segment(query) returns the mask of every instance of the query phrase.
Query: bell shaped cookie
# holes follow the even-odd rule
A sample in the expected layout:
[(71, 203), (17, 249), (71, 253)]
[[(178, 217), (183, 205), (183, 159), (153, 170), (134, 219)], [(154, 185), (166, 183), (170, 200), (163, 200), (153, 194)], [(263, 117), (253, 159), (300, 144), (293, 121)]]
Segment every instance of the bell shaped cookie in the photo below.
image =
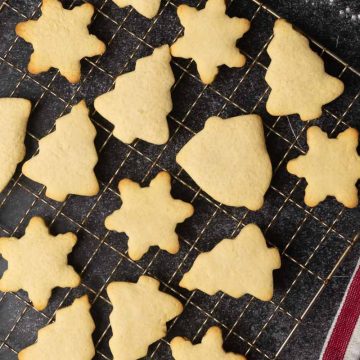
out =
[(338, 79), (332, 76), (328, 75), (325, 71), (323, 60), (310, 48), (308, 39), (294, 29), (290, 23), (283, 19), (276, 20), (274, 28), (274, 36), (267, 49), (271, 62), (268, 68), (265, 79), (271, 88), (271, 92), (266, 105), (267, 109), (270, 114), (280, 116), (294, 114), (299, 114), (303, 121), (313, 120), (321, 116), (322, 112), (322, 106), (332, 101), (342, 94), (344, 89), (343, 83)]
[(261, 118), (256, 115), (246, 115), (225, 119), (217, 117), (212, 117), (208, 119), (203, 130), (194, 136), (178, 153), (176, 160), (203, 190), (216, 200), (226, 205), (238, 207), (244, 206), (251, 210), (257, 210), (262, 207), (264, 200), (264, 195), (269, 187), (272, 175), (272, 168), (269, 156), (267, 152)]
[(209, 252), (201, 253), (196, 259), (190, 270), (186, 273), (180, 283), (180, 286), (190, 290), (198, 289), (210, 295), (214, 295), (216, 292), (221, 291), (233, 297), (238, 298), (246, 294), (250, 294), (259, 299), (265, 301), (271, 300), (273, 293), (273, 270), (280, 268), (281, 265), (279, 251), (275, 248), (268, 248), (264, 237), (260, 229), (254, 224), (249, 224), (243, 228), (238, 236), (234, 239), (224, 239)]

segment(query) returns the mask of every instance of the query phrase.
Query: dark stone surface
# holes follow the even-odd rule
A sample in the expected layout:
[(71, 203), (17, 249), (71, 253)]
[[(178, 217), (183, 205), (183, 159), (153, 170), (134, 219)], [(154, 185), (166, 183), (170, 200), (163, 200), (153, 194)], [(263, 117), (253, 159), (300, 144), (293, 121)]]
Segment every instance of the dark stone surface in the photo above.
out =
[[(82, 276), (82, 285), (75, 290), (55, 289), (48, 307), (41, 313), (33, 309), (25, 292), (0, 294), (0, 360), (16, 359), (16, 352), (35, 341), (37, 331), (49, 321), (58, 307), (69, 305), (75, 298), (87, 292), (93, 305), (91, 311), (96, 323), (96, 329), (93, 335), (97, 350), (95, 359), (112, 358), (108, 343), (112, 333), (108, 326), (111, 309), (106, 292), (106, 285), (112, 281), (135, 281), (143, 272), (161, 281), (161, 289), (173, 295), (186, 305), (183, 315), (168, 324), (169, 331), (164, 340), (155, 343), (148, 350), (157, 359), (172, 359), (167, 341), (178, 335), (185, 336), (198, 343), (208, 327), (220, 324), (225, 338), (224, 349), (246, 354), (249, 360), (273, 358), (280, 348), (279, 359), (317, 360), (325, 337), (360, 253), (359, 243), (351, 251), (306, 316), (302, 318), (317, 292), (360, 229), (360, 208), (345, 209), (331, 197), (314, 209), (307, 208), (303, 202), (305, 183), (286, 172), (286, 163), (307, 148), (305, 132), (308, 125), (300, 121), (298, 116), (285, 117), (278, 120), (266, 113), (265, 68), (269, 60), (264, 47), (271, 36), (275, 17), (252, 0), (235, 0), (229, 5), (228, 15), (252, 18), (251, 29), (238, 44), (247, 57), (247, 64), (241, 69), (221, 68), (216, 81), (207, 88), (199, 81), (196, 66), (185, 59), (173, 59), (172, 66), (177, 83), (172, 92), (173, 108), (168, 120), (171, 138), (165, 146), (156, 146), (140, 141), (128, 146), (111, 136), (112, 125), (95, 112), (92, 105), (94, 98), (110, 89), (116, 76), (134, 69), (136, 60), (151, 53), (151, 47), (172, 42), (181, 29), (174, 5), (163, 0), (160, 14), (155, 23), (126, 8), (120, 10), (112, 1), (90, 0), (98, 10), (89, 30), (109, 45), (104, 56), (82, 61), (82, 78), (79, 84), (71, 85), (53, 69), (45, 74), (31, 75), (25, 72), (32, 46), (20, 39), (15, 42), (14, 26), (26, 17), (38, 17), (40, 0), (0, 0), (0, 97), (15, 96), (31, 99), (33, 106), (26, 139), (27, 159), (37, 151), (37, 139), (52, 131), (56, 118), (69, 111), (72, 105), (85, 98), (98, 133), (95, 144), (99, 154), (99, 161), (95, 169), (102, 190), (94, 197), (70, 196), (63, 204), (47, 199), (41, 186), (20, 175), (21, 164), (12, 181), (0, 195), (0, 236), (22, 236), (31, 217), (37, 215), (44, 217), (54, 234), (75, 231), (79, 240), (68, 260)], [(227, 117), (239, 115), (252, 110), (263, 117), (267, 144), (274, 170), (272, 187), (266, 194), (264, 207), (256, 212), (219, 205), (202, 192), (188, 175), (175, 162), (176, 153), (194, 134), (202, 129), (207, 118), (213, 115)], [(272, 302), (265, 303), (247, 296), (236, 299), (220, 293), (210, 296), (200, 292), (189, 292), (179, 287), (178, 283), (200, 252), (211, 250), (221, 239), (236, 236), (243, 224), (256, 222), (264, 232), (269, 244), (277, 246), (282, 253), (282, 268), (274, 273), (275, 291)], [(146, 185), (162, 169), (172, 172), (172, 196), (194, 203), (195, 215), (177, 227), (181, 248), (178, 254), (171, 255), (154, 247), (137, 263), (127, 257), (127, 235), (105, 231), (104, 218), (122, 203), (118, 195), (118, 182), (125, 177)], [(358, 1), (265, 0), (264, 2), (335, 53), (355, 68), (360, 68), (359, 50), (360, 20), (352, 20), (345, 14), (358, 14), (360, 10)], [(344, 123), (360, 129), (360, 97), (353, 101), (360, 88), (360, 78), (347, 68), (341, 76), (346, 86), (345, 94), (324, 108), (330, 111), (313, 123), (336, 135), (345, 128)], [(322, 53), (327, 71), (337, 77), (345, 67), (330, 55)], [(173, 0), (174, 4), (204, 5), (204, 1), (188, 0)], [(7, 263), (0, 258), (0, 277)], [(286, 340), (300, 318), (300, 324), (290, 338)], [(68, 8), (73, 1), (64, 0), (63, 4)], [(333, 115), (343, 117), (341, 125)], [(347, 6), (351, 11), (340, 16)], [(311, 44), (316, 52), (320, 49)], [(258, 56), (258, 63), (252, 62)]]

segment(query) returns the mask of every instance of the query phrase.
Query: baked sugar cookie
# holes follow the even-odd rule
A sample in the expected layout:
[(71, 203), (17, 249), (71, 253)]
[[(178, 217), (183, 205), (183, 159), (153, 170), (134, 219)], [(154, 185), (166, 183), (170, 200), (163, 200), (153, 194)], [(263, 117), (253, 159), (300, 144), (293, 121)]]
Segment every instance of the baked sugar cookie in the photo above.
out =
[(20, 23), (16, 26), (16, 34), (27, 42), (31, 43), (34, 49), (29, 62), (28, 67), (29, 73), (36, 74), (47, 71), (51, 68), (57, 68), (60, 72), (69, 82), (74, 83), (80, 81), (81, 71), (80, 60), (85, 57), (90, 57), (103, 54), (106, 48), (104, 43), (94, 36), (89, 34), (88, 26), (91, 22), (94, 11), (94, 7), (88, 3), (78, 6), (71, 10), (64, 9), (59, 0), (44, 0), (41, 8), (42, 14), (38, 20), (31, 20)]
[(231, 18), (226, 15), (226, 5), (224, 0), (208, 0), (204, 9), (200, 10), (186, 5), (180, 5), (177, 12), (181, 23), (184, 27), (184, 36), (178, 39), (171, 47), (171, 54), (176, 57), (189, 58), (193, 58), (196, 63), (201, 80), (206, 84), (210, 84), (215, 78), (218, 72), (218, 66), (225, 64), (230, 67), (242, 67), (245, 63), (246, 59), (239, 51), (236, 45), (236, 41), (243, 36), (243, 34), (249, 30), (250, 23), (247, 19)]
[(13, 238), (0, 238), (0, 253), (4, 259), (8, 262), (8, 268), (5, 272), (0, 280), (0, 291), (6, 292), (11, 291), (15, 292), (21, 289), (26, 291), (35, 308), (42, 311), (47, 305), (53, 288), (58, 287), (77, 287), (80, 283), (80, 277), (74, 270), (72, 266), (67, 265), (67, 257), (76, 243), (77, 237), (72, 233), (68, 233), (55, 236), (51, 235), (43, 219), (39, 217), (35, 217), (31, 219), (23, 237), (19, 239)]
[(90, 313), (90, 306), (87, 295), (77, 299), (69, 306), (61, 309), (56, 312), (56, 321), (39, 330), (38, 335), (38, 341), (34, 344), (21, 351), (18, 356), (20, 360), (63, 360), (67, 359), (76, 360), (91, 360), (95, 354), (95, 350), (92, 338), (92, 334), (95, 329), (95, 325)]
[(273, 293), (273, 280), (272, 273), (274, 269), (279, 269), (281, 265), (279, 253), (276, 248), (267, 248), (265, 239), (260, 229), (254, 224), (249, 224), (243, 228), (239, 235), (234, 239), (224, 239), (209, 252), (201, 253), (195, 261), (189, 272), (186, 273), (180, 283), (180, 286), (190, 290), (198, 289), (210, 295), (214, 295), (216, 292), (221, 291), (233, 297), (238, 298), (246, 294), (250, 294), (259, 299), (265, 301), (271, 300)]
[(122, 202), (121, 208), (106, 218), (105, 225), (107, 229), (126, 233), (129, 238), (128, 244), (129, 250), (129, 256), (134, 260), (139, 260), (148, 250), (150, 246), (156, 245), (172, 254), (179, 252), (179, 244), (178, 237), (175, 231), (176, 225), (182, 222), (193, 214), (193, 206), (180, 200), (176, 200), (171, 197), (171, 179), (169, 174), (165, 172), (161, 172), (152, 180), (149, 187), (140, 188), (140, 185), (128, 179), (121, 180), (119, 184), (119, 189)]
[(356, 129), (350, 128), (341, 133), (335, 138), (328, 138), (327, 134), (318, 127), (314, 126), (307, 129), (307, 140), (309, 149), (306, 155), (302, 155), (288, 162), (287, 169), (290, 173), (300, 177), (304, 177), (308, 184), (305, 191), (305, 204), (312, 207), (317, 205), (328, 196), (333, 196), (346, 207), (353, 208), (358, 205), (358, 192), (356, 186), (357, 179), (360, 179), (360, 157), (357, 152), (359, 135)]
[(308, 39), (298, 32), (284, 19), (280, 19), (275, 22), (274, 31), (274, 38), (270, 43), (267, 50), (271, 60), (265, 79), (271, 88), (271, 92), (266, 105), (268, 112), (273, 115), (280, 116), (294, 114), (299, 114), (303, 121), (313, 120), (321, 116), (322, 112), (322, 106), (332, 101), (342, 94), (344, 89), (343, 83), (338, 79), (329, 75), (325, 72), (323, 60), (310, 48)]
[(31, 102), (25, 99), (15, 98), (0, 98), (0, 129), (2, 136), (0, 144), (0, 192), (2, 192), (14, 174), (17, 166), (23, 159), (26, 151), (24, 143), (28, 119), (31, 109)]
[(153, 54), (138, 60), (134, 71), (120, 76), (116, 79), (115, 85), (115, 89), (98, 97), (95, 101), (95, 109), (106, 119), (114, 125), (113, 135), (128, 145), (137, 138), (157, 145), (167, 143), (169, 136), (169, 131), (167, 121), (167, 116), (172, 108), (172, 102), (170, 90), (175, 81), (170, 64), (171, 57), (168, 44), (154, 50)]
[(190, 341), (185, 339), (182, 337), (177, 337), (173, 339), (170, 343), (172, 354), (175, 360), (198, 360), (202, 359), (211, 360), (247, 360), (244, 356), (235, 354), (230, 352), (225, 352), (222, 347), (223, 340), (221, 331), (219, 327), (214, 326), (209, 328), (207, 332), (203, 338), (200, 344), (193, 345)]
[(194, 136), (178, 153), (176, 160), (201, 188), (216, 200), (226, 205), (233, 206), (245, 206), (251, 210), (257, 210), (262, 207), (265, 193), (269, 187), (272, 175), (272, 168), (269, 156), (267, 152), (261, 118), (256, 115), (245, 115), (226, 119), (222, 119), (218, 117), (212, 117), (208, 119), (203, 130)]
[(112, 328), (113, 336), (110, 340), (110, 348), (115, 360), (131, 360), (141, 358), (146, 356), (149, 345), (162, 338), (166, 333), (166, 323), (177, 316), (183, 311), (183, 307), (181, 303), (173, 297), (159, 290), (159, 282), (151, 277), (145, 276), (141, 276), (137, 283), (119, 282), (112, 282), (107, 288), (107, 292), (113, 306), (113, 310), (110, 316), (110, 323)]
[(25, 163), (22, 168), (23, 174), (33, 180), (46, 186), (46, 196), (57, 201), (64, 201), (69, 194), (74, 194), (88, 196), (92, 196), (98, 194), (99, 186), (94, 172), (94, 168), (98, 160), (94, 142), (96, 134), (96, 130), (91, 121), (88, 114), (88, 110), (84, 101), (82, 101), (73, 107), (70, 113), (60, 118), (56, 122), (56, 130), (43, 138), (39, 142), (39, 153)]
[(140, 13), (142, 15), (150, 19), (151, 18), (156, 17), (154, 16), (158, 13), (160, 6), (161, 0), (113, 0), (115, 4), (122, 8), (130, 5), (130, 6), (134, 7), (136, 11)]

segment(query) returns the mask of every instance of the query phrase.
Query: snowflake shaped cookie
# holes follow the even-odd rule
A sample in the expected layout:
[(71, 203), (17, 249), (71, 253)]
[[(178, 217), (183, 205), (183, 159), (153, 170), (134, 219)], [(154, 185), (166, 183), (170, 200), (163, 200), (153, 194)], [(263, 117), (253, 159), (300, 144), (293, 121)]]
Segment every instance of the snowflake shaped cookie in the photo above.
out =
[(178, 14), (181, 24), (185, 27), (184, 36), (178, 39), (171, 47), (171, 52), (174, 57), (193, 58), (196, 63), (199, 74), (202, 81), (207, 84), (212, 83), (218, 72), (218, 66), (225, 64), (230, 67), (242, 67), (245, 63), (245, 57), (239, 51), (236, 46), (236, 41), (243, 36), (243, 34), (249, 30), (250, 23), (247, 19), (231, 18), (225, 14), (226, 8), (225, 0), (208, 0), (204, 9), (200, 10), (186, 5), (180, 5), (178, 8)]
[(346, 207), (353, 208), (358, 205), (358, 192), (355, 184), (360, 177), (360, 157), (357, 152), (358, 141), (359, 135), (356, 129), (350, 128), (341, 133), (335, 138), (328, 138), (327, 134), (318, 127), (314, 126), (307, 129), (307, 139), (309, 150), (306, 155), (302, 155), (297, 158), (290, 161), (287, 165), (287, 169), (290, 173), (300, 177), (304, 177), (308, 184), (305, 191), (305, 204), (312, 207), (317, 205), (328, 196), (333, 196)]
[(138, 12), (142, 15), (150, 19), (154, 17), (158, 13), (160, 6), (161, 0), (113, 0), (115, 4), (122, 8), (127, 6), (131, 6)]
[(13, 238), (0, 238), (0, 253), (8, 263), (8, 267), (0, 281), (0, 291), (17, 291), (21, 289), (27, 291), (30, 299), (33, 303), (35, 308), (42, 311), (47, 305), (53, 288), (58, 287), (75, 287), (79, 285), (80, 281), (80, 277), (74, 270), (72, 266), (67, 265), (67, 257), (76, 243), (76, 236), (72, 233), (61, 234), (56, 236), (51, 235), (43, 219), (39, 217), (35, 217), (31, 219), (23, 237), (19, 239)]
[(106, 228), (120, 232), (125, 232), (129, 238), (128, 245), (129, 256), (134, 260), (139, 260), (148, 250), (150, 246), (156, 245), (172, 254), (178, 252), (179, 248), (179, 243), (175, 228), (177, 224), (182, 222), (193, 214), (193, 206), (180, 200), (173, 199), (170, 193), (171, 187), (169, 174), (165, 172), (160, 172), (151, 182), (149, 187), (141, 188), (140, 185), (128, 179), (120, 180), (119, 188), (122, 204), (121, 208), (106, 218), (105, 223)]
[(88, 27), (94, 12), (94, 7), (88, 3), (78, 6), (71, 10), (64, 9), (60, 1), (56, 0), (44, 0), (41, 8), (42, 14), (38, 20), (31, 20), (21, 23), (16, 26), (16, 31), (17, 35), (33, 45), (34, 51), (30, 59), (28, 66), (29, 73), (38, 74), (42, 72), (48, 71), (51, 67), (59, 69), (60, 73), (67, 78), (68, 82), (75, 83), (80, 80), (81, 70), (80, 60), (85, 57), (90, 57), (103, 54), (106, 48), (104, 43), (94, 36), (89, 34)]

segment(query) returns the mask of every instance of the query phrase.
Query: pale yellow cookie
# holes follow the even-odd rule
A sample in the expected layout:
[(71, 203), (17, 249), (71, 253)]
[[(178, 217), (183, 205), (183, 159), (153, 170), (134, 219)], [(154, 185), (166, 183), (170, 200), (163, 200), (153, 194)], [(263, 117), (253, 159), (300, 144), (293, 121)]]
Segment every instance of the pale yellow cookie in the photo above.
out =
[(28, 119), (31, 109), (31, 102), (25, 99), (15, 98), (2, 98), (0, 101), (0, 129), (2, 136), (0, 144), (0, 192), (3, 191), (15, 172), (17, 165), (23, 160), (26, 151), (24, 143)]
[(341, 133), (335, 138), (328, 138), (327, 133), (322, 131), (318, 126), (312, 126), (307, 131), (307, 140), (309, 149), (306, 155), (302, 155), (288, 162), (287, 169), (290, 173), (300, 177), (304, 177), (308, 184), (305, 191), (305, 204), (312, 207), (317, 205), (328, 196), (333, 196), (346, 207), (353, 208), (358, 205), (358, 192), (356, 186), (357, 179), (360, 179), (360, 157), (357, 152), (359, 134), (356, 129), (350, 128)]
[(8, 264), (8, 268), (5, 272), (0, 280), (0, 291), (6, 292), (11, 291), (15, 292), (21, 289), (26, 291), (35, 308), (42, 311), (47, 305), (53, 288), (58, 287), (77, 287), (80, 283), (80, 278), (71, 265), (67, 265), (67, 256), (71, 251), (77, 241), (76, 235), (72, 233), (68, 233), (55, 236), (51, 235), (43, 219), (39, 217), (34, 217), (30, 221), (23, 237), (19, 239), (15, 238), (0, 238), (0, 253)]
[(184, 27), (184, 36), (178, 39), (171, 47), (171, 54), (176, 57), (189, 58), (193, 58), (197, 65), (197, 68), (201, 79), (204, 83), (209, 84), (214, 80), (218, 72), (218, 66), (225, 64), (230, 67), (242, 67), (246, 62), (245, 56), (241, 54), (236, 46), (236, 41), (243, 36), (243, 34), (249, 30), (250, 23), (247, 19), (231, 18), (226, 15), (226, 5), (224, 0), (208, 0), (204, 9), (200, 10), (186, 5), (179, 5), (177, 12), (181, 23)]
[(217, 117), (212, 117), (208, 119), (203, 130), (194, 136), (178, 153), (176, 160), (204, 191), (221, 203), (231, 206), (245, 206), (251, 210), (257, 210), (262, 207), (265, 193), (269, 187), (272, 175), (272, 168), (269, 156), (267, 152), (261, 118), (256, 115), (246, 115), (225, 119)]
[(95, 329), (95, 325), (90, 313), (90, 306), (87, 295), (80, 298), (75, 299), (72, 305), (61, 309), (56, 312), (56, 321), (39, 330), (38, 335), (38, 341), (34, 344), (21, 351), (18, 356), (19, 360), (91, 360), (95, 355), (95, 350), (92, 338), (92, 334)]
[(16, 34), (22, 38), (27, 42), (31, 43), (34, 49), (28, 65), (28, 69), (30, 73), (37, 74), (47, 71), (52, 67), (59, 69), (60, 73), (71, 83), (75, 83), (80, 80), (81, 72), (81, 67), (80, 60), (85, 57), (90, 57), (103, 54), (106, 48), (104, 43), (94, 36), (89, 34), (88, 26), (91, 22), (94, 11), (94, 7), (88, 3), (78, 6), (71, 10), (64, 9), (59, 0), (44, 0), (41, 8), (42, 14), (38, 20), (31, 20), (20, 23), (16, 26)]
[(299, 114), (303, 121), (313, 120), (321, 116), (322, 112), (322, 106), (332, 101), (342, 94), (344, 89), (343, 83), (338, 79), (329, 75), (325, 72), (323, 60), (310, 48), (308, 39), (298, 32), (293, 29), (292, 25), (283, 19), (276, 21), (274, 28), (274, 38), (270, 43), (267, 50), (271, 60), (265, 79), (271, 88), (271, 92), (266, 105), (268, 112), (273, 115), (280, 116), (294, 114)]
[(171, 88), (175, 81), (170, 64), (171, 57), (168, 44), (154, 50), (153, 54), (138, 60), (134, 71), (119, 76), (116, 80), (115, 85), (115, 89), (98, 97), (95, 101), (94, 105), (96, 110), (106, 119), (114, 125), (113, 135), (125, 143), (131, 143), (137, 138), (141, 139), (154, 144), (163, 144), (167, 142), (169, 137), (169, 131), (167, 121), (167, 115), (172, 110)]
[(221, 291), (233, 297), (238, 298), (246, 294), (250, 294), (259, 299), (265, 301), (271, 300), (273, 293), (273, 280), (272, 273), (274, 269), (278, 269), (281, 265), (279, 251), (275, 248), (268, 248), (264, 237), (260, 229), (254, 224), (249, 224), (243, 228), (239, 235), (234, 239), (224, 239), (209, 252), (202, 253), (198, 256), (190, 270), (184, 276), (179, 285), (189, 290), (198, 289), (210, 295), (214, 295), (216, 292)]
[(172, 351), (172, 355), (175, 360), (247, 360), (244, 356), (229, 352), (225, 352), (222, 347), (223, 340), (221, 331), (219, 327), (214, 326), (209, 328), (207, 332), (203, 338), (200, 344), (193, 345), (190, 341), (182, 337), (176, 337), (170, 342), (170, 346)]
[(171, 180), (170, 175), (166, 172), (161, 172), (152, 180), (149, 187), (140, 188), (140, 185), (127, 178), (119, 182), (119, 188), (122, 204), (120, 210), (117, 210), (105, 219), (105, 225), (107, 229), (119, 232), (124, 232), (129, 236), (128, 247), (129, 257), (135, 260), (139, 260), (148, 250), (150, 246), (156, 245), (172, 254), (179, 252), (179, 244), (178, 237), (175, 231), (176, 225), (182, 222), (193, 214), (193, 206), (180, 200), (176, 200), (171, 197)]
[(147, 353), (149, 345), (162, 338), (166, 333), (166, 323), (177, 316), (183, 311), (183, 307), (181, 303), (173, 297), (163, 292), (159, 291), (159, 282), (151, 277), (145, 276), (141, 276), (137, 283), (119, 282), (112, 282), (107, 288), (107, 292), (113, 306), (113, 310), (110, 316), (110, 323), (112, 328), (113, 336), (110, 340), (110, 347), (114, 360), (132, 360), (144, 357)]
[(56, 130), (43, 138), (39, 142), (39, 153), (26, 162), (22, 167), (23, 174), (33, 180), (46, 186), (46, 196), (58, 201), (64, 201), (68, 194), (72, 194), (88, 196), (92, 196), (97, 194), (99, 190), (99, 186), (94, 172), (94, 168), (98, 160), (94, 140), (96, 136), (96, 130), (89, 117), (89, 112), (84, 101), (82, 101), (73, 107), (70, 113), (56, 120)]
[(130, 6), (134, 7), (136, 11), (140, 13), (142, 15), (150, 19), (151, 18), (156, 17), (154, 16), (158, 13), (160, 6), (161, 0), (113, 0), (115, 4), (122, 8), (130, 5)]

